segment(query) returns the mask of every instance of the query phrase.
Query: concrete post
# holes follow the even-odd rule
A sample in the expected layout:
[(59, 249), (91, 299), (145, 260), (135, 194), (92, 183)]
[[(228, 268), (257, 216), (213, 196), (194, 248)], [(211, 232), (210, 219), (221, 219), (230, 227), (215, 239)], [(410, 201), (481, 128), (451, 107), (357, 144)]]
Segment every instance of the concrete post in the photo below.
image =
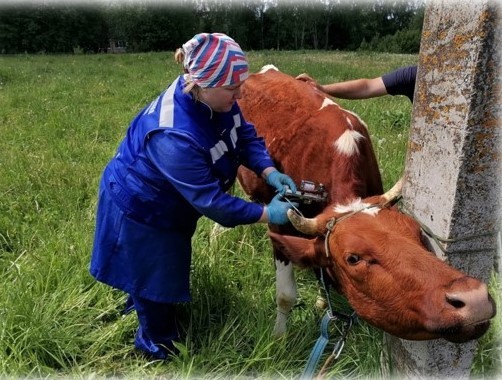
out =
[[(433, 0), (427, 3), (420, 53), (418, 75), (407, 156), (403, 194), (404, 206), (440, 237), (461, 240), (444, 244), (447, 253), (442, 252), (434, 241), (430, 240), (430, 244), (435, 253), (470, 275), (488, 281), (494, 268), (497, 240), (496, 232), (501, 227), (501, 192), (502, 152), (500, 54), (502, 50), (499, 5), (495, 2), (474, 0), (460, 3)], [(422, 342), (413, 342), (386, 336), (389, 342), (390, 356), (394, 374), (406, 378), (468, 378), (477, 343), (454, 344), (441, 340)], [(473, 235), (481, 235), (471, 239), (462, 239)]]

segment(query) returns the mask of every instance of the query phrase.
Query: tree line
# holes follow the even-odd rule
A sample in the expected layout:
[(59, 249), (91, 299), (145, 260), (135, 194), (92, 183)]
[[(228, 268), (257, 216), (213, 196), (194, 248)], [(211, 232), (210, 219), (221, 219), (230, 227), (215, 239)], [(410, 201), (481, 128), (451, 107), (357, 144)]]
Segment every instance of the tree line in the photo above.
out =
[(261, 50), (265, 49), (288, 50), (314, 49), (339, 50), (367, 50), (396, 53), (418, 53), (424, 14), (425, 0), (392, 1), (384, 0), (363, 1), (359, 0), (308, 0), (302, 1), (278, 0), (171, 0), (166, 2), (150, 0), (140, 0), (132, 2), (111, 0), (93, 4), (52, 3), (48, 1), (28, 3), (3, 3), (0, 7), (0, 54), (34, 53), (83, 53), (114, 51), (142, 52), (149, 51), (173, 51), (195, 34), (201, 32), (223, 32), (234, 38), (244, 50)]

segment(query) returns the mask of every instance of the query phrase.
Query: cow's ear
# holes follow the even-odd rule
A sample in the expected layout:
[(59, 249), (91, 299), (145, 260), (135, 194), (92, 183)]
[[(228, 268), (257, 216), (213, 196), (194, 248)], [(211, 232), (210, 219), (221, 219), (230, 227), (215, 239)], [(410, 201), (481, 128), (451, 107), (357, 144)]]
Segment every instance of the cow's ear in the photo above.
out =
[(312, 239), (308, 239), (300, 237), (286, 235), (282, 235), (269, 231), (269, 235), (275, 248), (278, 250), (294, 264), (303, 267), (323, 267), (329, 265), (329, 260), (326, 256), (324, 248), (324, 237), (317, 237)]

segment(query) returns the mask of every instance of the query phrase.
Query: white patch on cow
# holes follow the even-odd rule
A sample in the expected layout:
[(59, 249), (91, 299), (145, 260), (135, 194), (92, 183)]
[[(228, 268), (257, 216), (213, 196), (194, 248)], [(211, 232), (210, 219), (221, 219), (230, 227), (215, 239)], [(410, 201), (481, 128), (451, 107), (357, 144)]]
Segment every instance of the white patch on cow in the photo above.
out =
[(361, 212), (373, 216), (377, 215), (381, 208), (377, 206), (372, 206), (371, 204), (363, 202), (361, 198), (357, 198), (350, 203), (343, 205), (338, 204), (333, 208), (334, 212), (338, 213)]
[(350, 118), (348, 117), (346, 117), (346, 120), (350, 126), (351, 129), (353, 129), (353, 125)]
[(320, 108), (321, 109), (325, 108), (325, 107), (333, 105), (338, 106), (332, 99), (325, 97), (322, 104)]
[(271, 64), (269, 64), (264, 66), (263, 66), (259, 72), (261, 75), (261, 73), (265, 73), (266, 71), (271, 70), (280, 71), (277, 67)]
[(358, 115), (351, 111), (344, 109), (342, 110), (348, 113), (354, 117), (368, 130), (368, 126), (367, 125)]
[(346, 130), (336, 141), (334, 144), (335, 147), (339, 152), (348, 156), (352, 156), (358, 154), (359, 154), (359, 150), (358, 145), (359, 140), (364, 139), (364, 136), (358, 132), (354, 130)]

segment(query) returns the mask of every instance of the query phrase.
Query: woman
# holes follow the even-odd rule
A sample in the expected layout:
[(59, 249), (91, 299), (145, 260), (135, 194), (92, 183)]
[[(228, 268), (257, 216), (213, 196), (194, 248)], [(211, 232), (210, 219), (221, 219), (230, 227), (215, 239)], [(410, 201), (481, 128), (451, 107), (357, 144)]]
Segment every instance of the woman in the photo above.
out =
[(97, 280), (129, 293), (128, 305), (136, 310), (139, 322), (134, 346), (154, 358), (164, 359), (174, 351), (173, 341), (179, 340), (175, 317), (174, 303), (190, 301), (189, 280), (191, 257), (191, 239), (195, 231), (197, 220), (203, 215), (224, 226), (230, 227), (258, 222), (280, 224), (288, 223), (286, 212), (292, 205), (280, 201), (279, 194), (266, 206), (246, 201), (226, 193), (235, 182), (238, 166), (244, 165), (262, 177), (281, 194), (285, 192), (287, 186), (296, 192), (296, 186), (290, 177), (276, 170), (261, 138), (257, 137), (254, 127), (245, 121), (236, 102), (241, 96), (241, 87), (249, 74), (248, 62), (239, 45), (227, 35), (202, 33), (196, 35), (176, 52), (177, 59), (182, 59), (185, 73), (177, 78), (160, 96), (147, 106), (133, 119), (115, 156), (105, 168), (100, 185), (95, 237), (90, 272)]

